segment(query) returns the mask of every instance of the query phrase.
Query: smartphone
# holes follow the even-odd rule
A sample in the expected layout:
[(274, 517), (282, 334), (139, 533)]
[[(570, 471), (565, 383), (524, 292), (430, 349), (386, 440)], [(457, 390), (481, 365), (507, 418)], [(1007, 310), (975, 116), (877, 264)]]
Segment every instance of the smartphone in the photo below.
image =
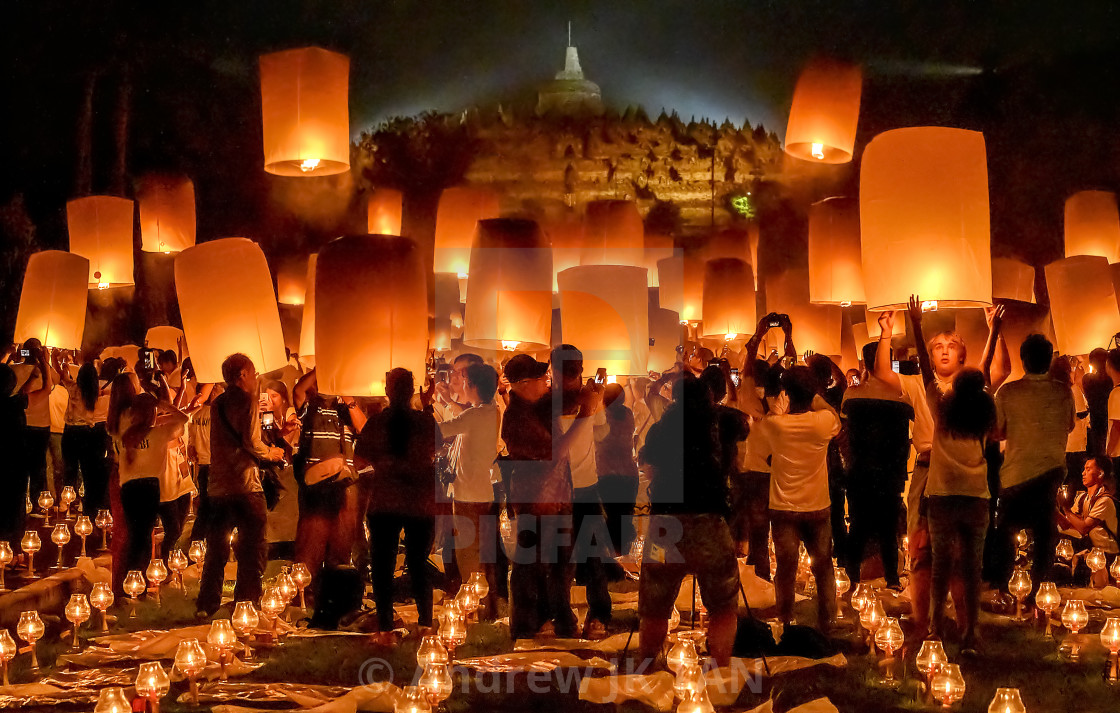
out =
[(270, 401), (269, 397), (267, 393), (261, 393), (258, 402), (259, 408), (262, 413), (266, 411), (270, 410)]
[(28, 349), (20, 349), (20, 356), (23, 358), (27, 358), (31, 356), (31, 351)]
[(768, 328), (781, 328), (781, 321), (779, 317), (776, 313), (771, 313), (768, 317)]
[(157, 363), (156, 352), (153, 350), (149, 350), (144, 352), (144, 365), (146, 369), (154, 371), (157, 367)]
[(606, 368), (600, 368), (596, 370), (595, 383), (600, 385), (605, 383), (607, 374), (606, 372)]
[(436, 380), (441, 383), (448, 383), (450, 375), (450, 368), (442, 366), (436, 369)]
[(896, 373), (900, 373), (900, 360), (892, 360), (891, 364), (892, 366), (892, 370)]
[(275, 414), (271, 411), (265, 411), (261, 416), (261, 424), (263, 428), (269, 428), (275, 425)]
[(731, 381), (735, 387), (739, 387), (741, 382), (740, 378), (739, 369), (736, 367), (732, 367), (730, 371)]
[(855, 375), (851, 377), (852, 386), (861, 384), (860, 383), (860, 379), (858, 375)]

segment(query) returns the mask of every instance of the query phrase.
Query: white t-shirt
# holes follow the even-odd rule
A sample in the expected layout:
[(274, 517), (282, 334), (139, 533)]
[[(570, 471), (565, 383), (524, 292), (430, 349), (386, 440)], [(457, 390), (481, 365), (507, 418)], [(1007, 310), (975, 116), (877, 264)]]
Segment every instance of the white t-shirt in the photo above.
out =
[(189, 443), (193, 450), (197, 465), (210, 465), (210, 430), (212, 410), (211, 405), (208, 403), (203, 405), (191, 415), (188, 425)]
[(27, 427), (44, 428), (49, 428), (51, 424), (49, 397), (49, 392), (36, 397), (33, 393), (42, 388), (42, 377), (36, 364), (12, 364), (11, 367), (16, 374), (16, 393), (30, 380), (31, 386), (29, 390), (29, 402), (25, 411), (26, 423)]
[(920, 375), (912, 375), (898, 374), (903, 395), (913, 408), (915, 415), (912, 432), (912, 441), (915, 451), (919, 454), (929, 453), (933, 446), (934, 422), (926, 397), (926, 388), (923, 379)]
[[(1072, 389), (1074, 408), (1074, 428), (1067, 437), (1066, 451), (1074, 453), (1087, 451), (1088, 413), (1088, 404), (1083, 389), (1075, 384)], [(1083, 418), (1077, 415), (1082, 413), (1087, 413)]]
[[(759, 420), (752, 419), (747, 438), (737, 443), (738, 466), (739, 472), (752, 472), (769, 473), (771, 469), (770, 463), (766, 460), (772, 451), (765, 432), (757, 427)], [(788, 409), (788, 397), (783, 390), (777, 397), (765, 397), (769, 414), (784, 414)]]
[(456, 501), (476, 503), (493, 501), (492, 476), (498, 445), (499, 413), (498, 408), (493, 402), (468, 408), (458, 415), (441, 422), (440, 431), (443, 436), (457, 436), (456, 451), (456, 478), (453, 484), (453, 496)]
[(990, 496), (987, 481), (987, 465), (984, 455), (983, 443), (977, 439), (954, 437), (940, 429), (935, 435), (925, 492), (929, 496), (965, 496), (988, 499)]
[(150, 477), (158, 478), (162, 481), (166, 476), (169, 455), (168, 451), (172, 441), (178, 437), (182, 428), (180, 424), (166, 423), (154, 427), (137, 448), (131, 449), (122, 447), (119, 462), (120, 481), (122, 485), (130, 481)]
[(167, 451), (165, 466), (160, 479), (160, 502), (170, 502), (176, 500), (184, 495), (198, 492), (192, 479), (181, 466), (186, 462), (185, 450), (180, 439), (174, 439)]
[[(605, 425), (605, 411), (601, 410), (590, 417), (592, 428), (584, 428), (571, 444), (569, 451), (569, 456), (573, 487), (577, 489), (593, 486), (598, 482), (598, 472), (595, 454), (595, 442), (594, 433), (595, 427)], [(562, 415), (559, 420), (561, 432), (566, 434), (575, 421), (576, 415)]]
[(1099, 547), (1107, 553), (1112, 554), (1120, 551), (1115, 540), (1109, 536), (1108, 531), (1117, 533), (1118, 521), (1115, 503), (1112, 498), (1100, 491), (1097, 496), (1086, 509), (1087, 492), (1082, 491), (1076, 496), (1071, 510), (1080, 517), (1092, 517), (1107, 526), (1108, 530), (1099, 525), (1089, 532), (1089, 536), (1094, 546)]
[(830, 507), (827, 467), (827, 454), (829, 443), (840, 431), (840, 419), (830, 408), (796, 414), (775, 414), (767, 416), (757, 426), (764, 431), (772, 451), (769, 502), (770, 509), (803, 512), (818, 511)]
[[(1109, 423), (1109, 433), (1110, 435), (1114, 422), (1120, 421), (1120, 387), (1114, 387), (1110, 393), (1108, 400), (1107, 414)], [(1111, 457), (1120, 457), (1120, 445), (1111, 449), (1108, 454)]]
[(67, 388), (60, 384), (53, 386), (48, 399), (49, 403), (51, 424), (51, 432), (61, 434), (64, 429), (67, 409), (70, 399)]

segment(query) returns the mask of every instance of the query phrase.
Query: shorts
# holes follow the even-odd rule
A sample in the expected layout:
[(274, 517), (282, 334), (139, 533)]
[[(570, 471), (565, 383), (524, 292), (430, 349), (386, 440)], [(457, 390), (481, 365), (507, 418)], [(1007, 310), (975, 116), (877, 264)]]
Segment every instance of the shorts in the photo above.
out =
[(685, 575), (691, 573), (696, 577), (704, 606), (713, 614), (735, 610), (740, 585), (738, 565), (729, 526), (722, 516), (714, 514), (651, 515), (648, 536), (643, 551), (643, 560), (639, 585), (639, 616), (665, 620), (670, 617)]

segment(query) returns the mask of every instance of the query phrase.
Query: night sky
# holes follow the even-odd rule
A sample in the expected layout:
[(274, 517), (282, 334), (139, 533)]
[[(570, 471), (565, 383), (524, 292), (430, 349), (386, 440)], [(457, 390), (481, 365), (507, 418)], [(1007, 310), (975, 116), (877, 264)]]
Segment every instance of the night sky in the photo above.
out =
[[(261, 168), (257, 55), (312, 43), (347, 53), (351, 58), (351, 132), (355, 136), (384, 118), (432, 109), (448, 111), (517, 98), (561, 68), (569, 21), (586, 75), (601, 85), (605, 102), (617, 109), (641, 103), (650, 115), (673, 108), (684, 118), (744, 121), (783, 133), (788, 103), (799, 68), (816, 53), (860, 61), (867, 72), (857, 151), (876, 133), (897, 126), (935, 124), (982, 129), (989, 143), (994, 249), (1040, 264), (1059, 256), (1062, 202), (1069, 193), (1085, 188), (1120, 189), (1116, 86), (1120, 76), (1120, 11), (1113, 3), (943, 2), (545, 2), (537, 0), (490, 2), (310, 0), (262, 2), (136, 3), (15, 0), (4, 7), (2, 87), (5, 107), (0, 127), (6, 158), (0, 178), (0, 203), (22, 192), (43, 244), (65, 247), (64, 203), (74, 192), (75, 124), (83, 75), (100, 70), (95, 101), (94, 191), (105, 191), (110, 167), (112, 110), (121, 69), (126, 67), (134, 87), (128, 162), (133, 177), (149, 169), (179, 169), (194, 177), (199, 195), (199, 239), (252, 232), (268, 208), (255, 199), (269, 179)], [(826, 177), (817, 197), (857, 189), (855, 163)]]

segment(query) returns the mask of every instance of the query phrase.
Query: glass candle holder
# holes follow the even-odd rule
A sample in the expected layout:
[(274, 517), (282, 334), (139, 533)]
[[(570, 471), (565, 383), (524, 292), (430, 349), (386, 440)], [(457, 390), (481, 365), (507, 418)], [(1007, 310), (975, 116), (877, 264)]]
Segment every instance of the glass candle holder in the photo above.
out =
[(8, 541), (0, 541), (0, 592), (5, 592), (9, 591), (5, 583), (5, 575), (7, 566), (14, 560), (14, 553)]
[(80, 557), (87, 557), (86, 542), (86, 538), (93, 533), (93, 523), (87, 515), (82, 515), (75, 520), (74, 531), (81, 539), (81, 544)]
[(297, 562), (292, 565), (291, 574), (293, 580), (299, 592), (299, 604), (301, 611), (306, 612), (305, 591), (312, 581), (312, 576), (307, 566), (301, 562)]
[(21, 540), (21, 548), (28, 556), (28, 577), (32, 579), (36, 578), (34, 570), (34, 555), (42, 548), (42, 542), (37, 530), (27, 530)]
[(113, 519), (110, 510), (106, 509), (100, 509), (97, 514), (94, 523), (101, 532), (102, 541), (101, 550), (103, 551), (108, 549), (108, 538), (113, 529)]
[(58, 556), (55, 568), (61, 570), (63, 567), (64, 546), (70, 541), (71, 537), (70, 531), (68, 525), (64, 522), (59, 522), (54, 527), (51, 534), (51, 539), (57, 548), (58, 552)]
[(249, 642), (253, 633), (259, 625), (260, 616), (251, 601), (241, 601), (236, 603), (231, 618), (232, 626), (239, 636), (245, 639), (244, 650), (245, 659), (249, 661), (252, 657), (252, 652)]
[(89, 597), (91, 605), (101, 612), (102, 626), (102, 632), (108, 632), (107, 609), (113, 604), (115, 597), (109, 584), (102, 582), (95, 583)]
[(190, 638), (180, 641), (175, 654), (173, 668), (188, 679), (191, 698), (193, 705), (199, 705), (198, 690), (196, 677), (204, 668), (207, 662), (206, 653), (196, 638)]
[(221, 670), (220, 680), (227, 681), (228, 677), (226, 668), (228, 655), (236, 644), (237, 639), (230, 619), (217, 619), (212, 622), (207, 637), (207, 643), (214, 649), (218, 651)]
[(142, 662), (135, 681), (135, 688), (138, 695), (148, 699), (152, 708), (152, 713), (159, 713), (159, 699), (167, 694), (170, 688), (170, 679), (159, 662)]
[(8, 674), (8, 670), (9, 662), (18, 654), (18, 646), (6, 628), (0, 629), (0, 670), (2, 670), (2, 684), (6, 687), (10, 685)]
[(74, 625), (73, 638), (73, 649), (79, 649), (79, 639), (78, 634), (80, 626), (91, 618), (91, 607), (86, 595), (81, 593), (74, 593), (65, 607), (64, 612), (67, 619)]
[(131, 704), (126, 696), (122, 687), (108, 687), (100, 690), (98, 700), (94, 708), (94, 713), (131, 713)]
[(19, 637), (29, 645), (31, 650), (32, 664), (31, 670), (38, 673), (39, 667), (35, 645), (45, 632), (45, 626), (37, 611), (23, 611), (20, 616), (16, 630)]

